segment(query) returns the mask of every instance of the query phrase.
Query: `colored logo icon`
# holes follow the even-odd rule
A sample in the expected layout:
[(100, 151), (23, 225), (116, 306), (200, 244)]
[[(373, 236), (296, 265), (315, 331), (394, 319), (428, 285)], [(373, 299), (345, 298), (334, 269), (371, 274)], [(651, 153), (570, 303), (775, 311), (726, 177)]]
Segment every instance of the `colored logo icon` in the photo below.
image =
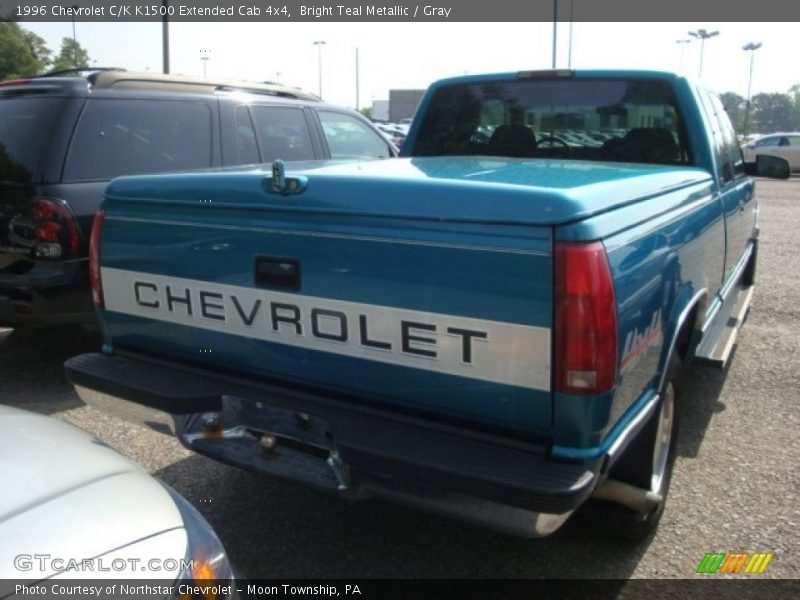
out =
[(744, 552), (736, 553), (706, 553), (704, 557), (697, 568), (696, 573), (701, 574), (763, 574), (775, 553), (748, 553)]

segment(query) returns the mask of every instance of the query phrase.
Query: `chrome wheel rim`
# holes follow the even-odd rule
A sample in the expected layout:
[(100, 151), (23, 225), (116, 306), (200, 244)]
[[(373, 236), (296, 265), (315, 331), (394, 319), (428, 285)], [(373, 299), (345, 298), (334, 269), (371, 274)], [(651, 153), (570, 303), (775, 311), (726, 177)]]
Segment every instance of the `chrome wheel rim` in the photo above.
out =
[(673, 429), (675, 398), (673, 385), (669, 382), (662, 396), (653, 454), (653, 459), (651, 483), (651, 492), (661, 493), (665, 478), (672, 441), (672, 433)]

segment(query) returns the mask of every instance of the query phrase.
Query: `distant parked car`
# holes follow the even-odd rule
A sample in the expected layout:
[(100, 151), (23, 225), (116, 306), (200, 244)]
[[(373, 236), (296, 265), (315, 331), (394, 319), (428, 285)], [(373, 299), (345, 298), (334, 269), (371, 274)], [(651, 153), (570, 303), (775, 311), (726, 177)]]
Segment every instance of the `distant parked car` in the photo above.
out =
[(87, 256), (91, 222), (108, 181), (115, 176), (266, 162), (349, 158), (376, 159), (396, 157), (396, 150), (360, 113), (321, 102), (317, 96), (295, 88), (277, 85), (97, 69), (85, 76), (85, 71), (66, 72), (28, 79), (0, 82), (0, 327), (94, 322), (95, 316), (89, 290)]
[(773, 156), (781, 158), (787, 161), (792, 171), (800, 171), (800, 132), (791, 132), (789, 133), (777, 133), (763, 136), (747, 144), (743, 147), (743, 151), (746, 162), (756, 162), (758, 156)]
[(223, 547), (210, 525), (186, 499), (148, 474), (144, 469), (89, 434), (58, 419), (0, 404), (0, 421), (3, 425), (3, 434), (0, 438), (0, 479), (3, 483), (3, 493), (0, 497), (0, 574), (0, 598), (14, 591), (12, 583), (37, 582), (54, 577), (93, 578), (105, 575), (122, 579), (139, 578), (172, 582), (177, 580), (212, 579), (229, 582), (233, 577), (233, 571)]
[(403, 147), (408, 131), (407, 127), (391, 123), (380, 123), (375, 125), (398, 149)]

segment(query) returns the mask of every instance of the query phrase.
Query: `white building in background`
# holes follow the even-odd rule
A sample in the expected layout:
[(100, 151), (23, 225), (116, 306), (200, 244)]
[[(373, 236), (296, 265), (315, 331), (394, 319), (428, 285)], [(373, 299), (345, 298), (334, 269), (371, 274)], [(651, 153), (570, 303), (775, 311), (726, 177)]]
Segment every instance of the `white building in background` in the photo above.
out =
[(389, 100), (372, 100), (372, 118), (376, 120), (388, 121), (389, 117)]

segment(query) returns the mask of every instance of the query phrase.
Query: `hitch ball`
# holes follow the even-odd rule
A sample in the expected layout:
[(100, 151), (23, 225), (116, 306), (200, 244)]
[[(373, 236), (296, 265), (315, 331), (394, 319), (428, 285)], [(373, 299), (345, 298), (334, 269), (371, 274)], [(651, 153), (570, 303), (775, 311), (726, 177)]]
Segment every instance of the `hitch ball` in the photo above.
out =
[(219, 437), (222, 432), (222, 426), (220, 416), (218, 413), (204, 413), (201, 418), (202, 428), (202, 435), (205, 437)]

